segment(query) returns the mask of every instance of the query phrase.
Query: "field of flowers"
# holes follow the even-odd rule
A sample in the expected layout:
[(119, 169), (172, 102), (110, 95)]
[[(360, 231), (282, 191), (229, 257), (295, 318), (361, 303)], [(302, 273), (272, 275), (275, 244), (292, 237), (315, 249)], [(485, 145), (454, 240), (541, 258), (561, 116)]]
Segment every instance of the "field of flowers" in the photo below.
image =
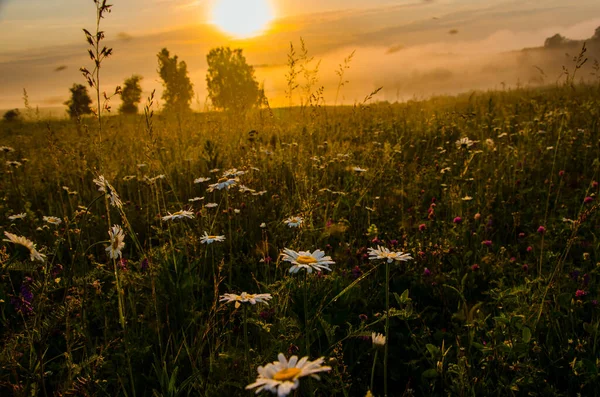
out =
[(33, 113), (25, 122), (0, 124), (3, 160), (0, 178), (0, 315), (0, 396), (241, 396), (250, 395), (307, 396), (516, 395), (549, 396), (595, 395), (600, 381), (598, 284), (600, 267), (598, 205), (600, 154), (600, 87), (586, 85), (482, 93), (392, 104), (262, 110), (242, 116), (215, 113), (105, 117), (101, 135), (96, 121), (38, 120)]

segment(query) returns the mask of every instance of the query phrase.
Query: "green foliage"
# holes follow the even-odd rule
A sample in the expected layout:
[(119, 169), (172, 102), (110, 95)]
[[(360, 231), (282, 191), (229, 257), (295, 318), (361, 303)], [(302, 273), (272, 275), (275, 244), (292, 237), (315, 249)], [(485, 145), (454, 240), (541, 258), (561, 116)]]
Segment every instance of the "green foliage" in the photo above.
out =
[(138, 105), (141, 100), (142, 89), (140, 83), (142, 77), (138, 75), (133, 75), (133, 76), (125, 80), (121, 93), (122, 104), (119, 109), (120, 112), (126, 114), (137, 114), (138, 110)]
[(190, 111), (190, 104), (193, 97), (193, 86), (188, 75), (187, 66), (184, 61), (178, 61), (178, 58), (175, 54), (172, 58), (169, 52), (165, 47), (157, 54), (158, 62), (158, 72), (160, 77), (163, 81), (164, 90), (161, 97), (165, 101), (164, 108), (165, 112), (171, 112), (178, 113)]
[(82, 116), (87, 115), (92, 113), (91, 105), (92, 101), (85, 86), (80, 84), (74, 84), (70, 89), (71, 94), (71, 98), (67, 101), (64, 104), (68, 107), (67, 112), (71, 118), (77, 118)]
[(6, 122), (15, 122), (21, 120), (22, 116), (21, 117), (21, 112), (17, 109), (11, 109), (13, 110), (8, 110), (3, 116), (3, 120)]
[[(118, 116), (106, 117), (106, 130), (118, 135), (98, 148), (93, 119), (84, 117), (78, 125), (65, 120), (15, 122), (2, 144), (2, 154), (10, 165), (1, 175), (0, 225), (4, 231), (29, 238), (49, 260), (33, 263), (27, 248), (3, 240), (0, 250), (0, 395), (30, 396), (179, 395), (235, 396), (253, 393), (243, 389), (257, 378), (256, 367), (274, 361), (279, 353), (325, 359), (331, 369), (318, 380), (301, 378), (298, 396), (365, 396), (373, 373), (373, 395), (383, 395), (384, 369), (369, 336), (383, 332), (387, 320), (389, 395), (594, 395), (600, 378), (598, 360), (600, 329), (600, 268), (598, 156), (600, 101), (596, 84), (460, 95), (398, 104), (376, 103), (355, 107), (254, 110), (234, 122), (226, 113), (193, 114), (181, 121), (153, 115), (152, 95), (146, 104), (146, 133), (140, 133), (140, 119)], [(290, 264), (281, 260), (282, 249), (309, 250), (321, 249), (335, 261), (330, 272), (289, 274)], [(412, 254), (414, 261), (390, 263), (390, 311), (385, 312), (385, 261), (368, 259), (368, 248), (379, 246)], [(124, 262), (107, 257), (108, 229), (116, 223), (125, 229)], [(241, 306), (218, 301), (222, 293), (271, 293), (270, 303)], [(93, 180), (99, 167), (123, 202), (122, 208), (112, 207)], [(229, 189), (206, 191), (232, 167), (245, 171)], [(164, 221), (162, 216), (189, 209), (194, 217)], [(301, 228), (289, 228), (283, 221), (292, 215), (304, 218)], [(203, 233), (226, 236), (224, 242), (201, 243)], [(63, 219), (58, 226), (43, 220), (49, 215)], [(115, 152), (119, 161), (106, 161)]]
[(232, 49), (228, 47), (213, 48), (207, 55), (208, 71), (206, 79), (208, 94), (214, 106), (218, 109), (224, 109), (239, 112), (243, 112), (261, 104), (264, 99), (264, 91), (260, 88), (254, 76), (254, 68), (248, 64), (242, 53), (242, 49)]

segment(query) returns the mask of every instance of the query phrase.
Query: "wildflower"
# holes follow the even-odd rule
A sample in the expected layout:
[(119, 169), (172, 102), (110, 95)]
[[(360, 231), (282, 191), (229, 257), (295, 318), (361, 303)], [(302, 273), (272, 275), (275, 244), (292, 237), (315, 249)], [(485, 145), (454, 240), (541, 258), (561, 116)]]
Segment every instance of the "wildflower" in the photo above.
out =
[(586, 204), (591, 203), (594, 199), (595, 198), (589, 196), (584, 198), (584, 203)]
[(135, 175), (127, 175), (122, 178), (122, 180), (126, 182), (130, 181), (137, 178), (136, 177)]
[(218, 204), (216, 203), (209, 203), (205, 204), (205, 207), (208, 208), (213, 208), (218, 206)]
[(228, 178), (228, 179), (237, 177), (242, 175), (246, 173), (246, 171), (237, 170), (236, 168), (232, 168), (225, 171), (222, 173), (223, 178)]
[(205, 231), (204, 234), (201, 238), (201, 243), (206, 244), (210, 244), (216, 241), (218, 242), (222, 242), (225, 240), (225, 236), (212, 235), (208, 235), (207, 231), (206, 233)]
[(313, 269), (317, 271), (327, 270), (331, 271), (329, 265), (335, 263), (330, 256), (325, 256), (324, 252), (318, 249), (312, 253), (309, 251), (299, 251), (297, 252), (287, 248), (283, 249), (283, 260), (293, 264), (289, 271), (291, 273), (296, 273), (302, 269), (306, 269), (307, 273), (312, 273)]
[(592, 188), (594, 188), (594, 189), (598, 188), (599, 184), (597, 181), (593, 181), (592, 184)]
[(523, 264), (522, 269), (522, 270), (526, 272), (530, 269), (529, 268), (528, 264)]
[(140, 268), (140, 269), (142, 272), (146, 272), (149, 268), (149, 262), (147, 258), (144, 258), (141, 263)]
[(368, 316), (365, 314), (360, 314), (359, 317), (360, 320), (363, 321), (363, 322), (368, 320)]
[(61, 222), (62, 224), (62, 219), (57, 217), (51, 216), (44, 216), (43, 219), (44, 221), (49, 223), (53, 225), (59, 225)]
[(420, 232), (421, 231), (424, 231), (426, 228), (426, 224), (420, 224), (418, 228)]
[(560, 178), (561, 177), (564, 176), (565, 172), (564, 170), (560, 170), (558, 174)]
[(477, 264), (475, 264), (471, 266), (471, 270), (474, 271), (476, 271), (480, 269), (480, 266)]
[(546, 228), (543, 226), (539, 226), (537, 230), (538, 233), (543, 234), (546, 232)]
[(463, 201), (470, 201), (474, 198), (473, 197), (466, 195), (468, 196), (463, 197), (462, 200)]
[(204, 200), (204, 197), (195, 197), (191, 199), (188, 199), (189, 202), (194, 202)]
[(481, 218), (481, 214), (480, 213), (476, 213), (474, 216), (474, 220), (477, 221)]
[(232, 186), (236, 184), (236, 180), (234, 179), (222, 178), (217, 181), (217, 183), (209, 185), (209, 186), (206, 191), (212, 192), (215, 190), (229, 189), (231, 185)]
[(4, 233), (7, 238), (2, 241), (10, 242), (15, 244), (20, 245), (28, 249), (30, 253), (30, 261), (38, 261), (45, 262), (46, 256), (40, 253), (36, 250), (36, 246), (33, 242), (22, 236), (18, 236), (14, 234), (5, 231)]
[(578, 289), (575, 294), (575, 295), (577, 298), (581, 298), (585, 296), (586, 294), (587, 296), (587, 292), (583, 290), (579, 289)]
[(367, 171), (367, 169), (362, 168), (355, 166), (356, 167), (352, 167), (352, 171), (353, 171), (357, 173), (363, 173)]
[(382, 334), (373, 332), (371, 335), (372, 342), (374, 347), (381, 347), (385, 345), (386, 341), (386, 336), (385, 336)]
[(266, 228), (266, 224), (267, 223), (263, 222), (260, 224), (260, 228)]
[(411, 257), (411, 254), (407, 253), (390, 251), (389, 249), (384, 247), (378, 246), (377, 249), (369, 248), (369, 252), (368, 252), (370, 260), (381, 259), (386, 259), (388, 264), (395, 260), (398, 261), (406, 261), (415, 259)]
[(221, 169), (215, 168), (210, 170), (209, 169), (209, 173), (218, 173), (220, 170)]
[(306, 376), (310, 376), (315, 379), (319, 380), (318, 372), (330, 371), (331, 367), (327, 366), (323, 366), (324, 358), (322, 357), (314, 361), (309, 361), (307, 356), (299, 360), (297, 356), (292, 356), (288, 361), (283, 353), (279, 353), (278, 360), (268, 364), (264, 367), (260, 365), (257, 370), (258, 376), (255, 382), (246, 386), (246, 389), (258, 388), (256, 393), (266, 390), (280, 397), (284, 397), (289, 395), (291, 391), (297, 389), (299, 385), (299, 379)]
[(23, 165), (22, 164), (22, 163), (18, 161), (6, 161), (6, 165), (10, 167), (17, 168)]
[(109, 231), (110, 241), (110, 245), (106, 249), (111, 259), (116, 259), (121, 258), (122, 254), (121, 250), (124, 248), (125, 244), (124, 242), (125, 236), (122, 229), (119, 225), (114, 225)]
[(105, 193), (110, 200), (110, 204), (115, 207), (122, 208), (122, 202), (119, 197), (117, 193), (111, 184), (105, 179), (103, 175), (101, 175), (97, 178), (92, 181), (99, 187), (98, 191)]
[(257, 303), (263, 303), (268, 305), (268, 300), (272, 299), (272, 294), (249, 294), (243, 291), (241, 295), (227, 293), (220, 296), (220, 301), (228, 303), (235, 302), (235, 308), (239, 308), (242, 303), (251, 303), (253, 306)]
[(294, 216), (284, 220), (284, 223), (288, 225), (288, 227), (292, 228), (293, 227), (297, 227), (301, 226), (304, 221), (302, 217), (296, 216)]
[(0, 146), (0, 151), (4, 152), (5, 153), (14, 152), (14, 148), (6, 146)]
[(194, 219), (194, 214), (192, 211), (186, 210), (181, 210), (174, 213), (173, 214), (169, 213), (169, 215), (163, 216), (162, 219), (164, 221), (186, 218), (190, 219)]
[(19, 213), (14, 215), (8, 216), (8, 219), (11, 220), (24, 219), (26, 217), (26, 213)]
[(374, 396), (370, 390), (368, 390), (365, 396), (366, 397), (374, 397)]
[(431, 275), (431, 271), (427, 268), (425, 268), (423, 274), (423, 275), (427, 277)]
[(485, 240), (480, 244), (487, 246), (487, 247), (491, 247), (492, 245), (492, 241), (490, 240)]
[(194, 180), (195, 185), (196, 184), (202, 183), (210, 180), (212, 178), (208, 177), (201, 177)]
[(470, 148), (477, 141), (473, 141), (471, 140), (467, 137), (463, 137), (456, 141), (455, 144), (457, 148), (458, 149), (465, 148)]
[(458, 216), (453, 219), (453, 223), (458, 224), (462, 223), (462, 218), (459, 216)]

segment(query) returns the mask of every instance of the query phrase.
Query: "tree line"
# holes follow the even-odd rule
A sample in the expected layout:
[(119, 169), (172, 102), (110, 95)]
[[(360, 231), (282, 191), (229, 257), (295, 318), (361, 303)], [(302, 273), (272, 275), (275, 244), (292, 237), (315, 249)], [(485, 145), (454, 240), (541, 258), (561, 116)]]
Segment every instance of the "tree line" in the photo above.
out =
[[(254, 75), (254, 68), (248, 64), (241, 49), (232, 49), (228, 47), (220, 47), (211, 50), (207, 56), (208, 70), (206, 79), (208, 95), (213, 105), (216, 109), (238, 112), (244, 112), (265, 102), (264, 90), (260, 87)], [(188, 75), (187, 65), (184, 60), (179, 60), (177, 55), (171, 55), (168, 49), (164, 48), (157, 54), (158, 64), (158, 73), (162, 81), (163, 87), (162, 99), (164, 102), (163, 111), (171, 113), (191, 112), (190, 106), (194, 93), (193, 85)], [(137, 75), (133, 75), (124, 81), (122, 88), (116, 90), (122, 101), (118, 111), (123, 114), (137, 114), (142, 94), (141, 82), (144, 77)], [(92, 100), (85, 85), (75, 83), (70, 89), (71, 95), (69, 100), (65, 102), (69, 116), (74, 118), (93, 113), (91, 106)]]

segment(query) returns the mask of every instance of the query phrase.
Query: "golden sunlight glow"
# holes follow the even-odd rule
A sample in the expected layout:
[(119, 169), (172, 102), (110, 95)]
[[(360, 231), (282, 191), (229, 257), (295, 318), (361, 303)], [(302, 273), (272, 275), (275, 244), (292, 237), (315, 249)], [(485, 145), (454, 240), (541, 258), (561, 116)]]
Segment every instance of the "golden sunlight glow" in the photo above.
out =
[(239, 38), (246, 38), (255, 36), (260, 34), (267, 28), (269, 23), (274, 17), (274, 13), (269, 0), (217, 0), (212, 11), (212, 22), (225, 32)]

